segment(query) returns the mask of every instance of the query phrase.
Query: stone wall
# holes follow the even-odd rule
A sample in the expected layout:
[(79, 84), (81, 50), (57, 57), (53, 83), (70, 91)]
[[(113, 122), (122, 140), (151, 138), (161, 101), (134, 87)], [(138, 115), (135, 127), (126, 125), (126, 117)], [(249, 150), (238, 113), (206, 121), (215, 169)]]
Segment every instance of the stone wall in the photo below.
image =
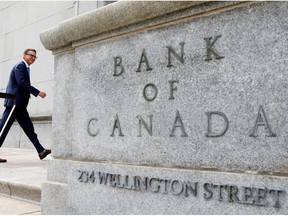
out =
[(53, 160), (49, 162), (48, 181), (44, 183), (42, 195), (42, 214), (283, 214), (287, 213), (287, 124), (286, 120), (287, 106), (286, 96), (287, 90), (287, 14), (288, 4), (284, 2), (132, 2), (121, 1), (63, 22), (54, 28), (42, 32), (40, 37), (46, 49), (52, 50), (55, 57), (55, 79), (53, 121)]

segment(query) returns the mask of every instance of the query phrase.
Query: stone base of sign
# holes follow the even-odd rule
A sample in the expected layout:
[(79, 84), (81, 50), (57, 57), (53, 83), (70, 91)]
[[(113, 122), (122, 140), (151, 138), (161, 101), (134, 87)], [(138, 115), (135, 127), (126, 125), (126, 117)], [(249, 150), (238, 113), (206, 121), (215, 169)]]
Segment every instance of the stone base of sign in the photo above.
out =
[[(124, 165), (107, 163), (101, 163), (70, 161), (72, 162), (66, 163), (66, 167), (60, 166), (54, 166), (50, 173), (50, 180), (43, 185), (42, 200), (42, 214), (63, 214), (69, 212), (69, 214), (153, 214), (161, 215), (166, 214), (238, 214), (278, 214), (285, 214), (288, 209), (285, 190), (288, 186), (287, 177), (264, 175), (259, 175), (252, 173), (234, 173), (220, 172), (208, 170), (195, 170), (164, 167), (155, 167)], [(66, 183), (59, 183), (59, 179), (63, 180), (65, 174)], [(57, 159), (54, 163), (61, 163)], [(59, 176), (63, 174), (63, 178)]]

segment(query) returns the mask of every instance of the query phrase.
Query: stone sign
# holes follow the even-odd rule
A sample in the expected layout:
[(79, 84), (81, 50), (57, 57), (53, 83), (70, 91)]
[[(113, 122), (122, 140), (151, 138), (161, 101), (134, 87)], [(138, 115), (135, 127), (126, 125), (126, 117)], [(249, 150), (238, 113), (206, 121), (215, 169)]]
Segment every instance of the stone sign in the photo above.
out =
[(121, 1), (63, 22), (56, 27), (41, 33), (40, 37), (45, 47), (55, 54), (55, 87), (53, 119), (53, 148), (54, 159), (49, 164), (48, 181), (44, 183), (42, 197), (42, 214), (48, 214), (285, 214), (288, 210), (287, 198), (288, 184), (287, 173), (288, 151), (287, 139), (288, 135), (287, 113), (288, 78), (287, 73), (288, 57), (288, 19), (287, 15), (288, 3), (283, 2), (132, 2)]

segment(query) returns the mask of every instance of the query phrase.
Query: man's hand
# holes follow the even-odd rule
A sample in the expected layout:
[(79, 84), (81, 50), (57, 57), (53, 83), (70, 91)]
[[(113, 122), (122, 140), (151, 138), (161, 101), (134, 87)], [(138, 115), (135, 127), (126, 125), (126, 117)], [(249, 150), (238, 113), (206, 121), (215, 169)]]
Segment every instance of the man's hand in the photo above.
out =
[(45, 92), (41, 92), (40, 90), (39, 96), (42, 98), (46, 97), (46, 93)]

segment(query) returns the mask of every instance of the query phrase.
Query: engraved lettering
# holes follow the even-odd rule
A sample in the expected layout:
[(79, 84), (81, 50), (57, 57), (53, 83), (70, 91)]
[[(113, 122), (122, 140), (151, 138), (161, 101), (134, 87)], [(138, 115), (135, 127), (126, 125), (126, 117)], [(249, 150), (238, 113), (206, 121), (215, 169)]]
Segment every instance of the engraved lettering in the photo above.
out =
[(112, 187), (116, 187), (117, 183), (116, 176), (116, 174), (112, 174), (108, 175), (110, 176), (110, 186)]
[(99, 172), (98, 173), (99, 179), (99, 183), (102, 184), (102, 182), (105, 186), (107, 184), (108, 176), (109, 178), (109, 173)]
[(136, 184), (136, 188), (139, 190), (141, 190), (141, 188), (142, 186), (142, 189), (147, 190), (147, 187), (148, 183), (147, 185), (148, 176), (147, 178), (146, 176), (144, 181), (140, 176), (135, 176), (137, 186)]
[(83, 173), (85, 173), (81, 170), (79, 170), (77, 171), (81, 174), (80, 175), (78, 179), (79, 182), (83, 182)]
[(188, 137), (187, 133), (185, 131), (183, 123), (180, 115), (179, 110), (177, 110), (176, 116), (172, 130), (171, 134), (168, 136), (173, 137), (175, 137), (175, 131), (178, 126), (180, 128), (182, 133), (181, 132), (181, 137)]
[(136, 71), (137, 72), (141, 72), (141, 67), (142, 63), (145, 63), (146, 65), (146, 71), (150, 71), (154, 68), (150, 67), (148, 59), (144, 48), (140, 59), (140, 60), (138, 68)]
[(170, 82), (169, 80), (170, 88), (170, 95), (169, 100), (174, 100), (174, 98), (173, 91), (177, 91), (177, 87), (172, 86), (175, 84), (173, 83), (179, 83), (179, 80), (171, 80)]
[(175, 56), (183, 65), (184, 63), (184, 46), (185, 42), (182, 42), (180, 43), (181, 47), (181, 54), (179, 55), (177, 54), (173, 48), (174, 47), (168, 46), (165, 47), (168, 49), (168, 63), (167, 67), (172, 67), (171, 59), (171, 55), (172, 53), (174, 57)]
[[(158, 90), (155, 84), (151, 83), (150, 83), (146, 85), (143, 90), (143, 97), (146, 98), (144, 99), (148, 101), (152, 101), (157, 97), (158, 91)], [(146, 92), (150, 89), (153, 89), (154, 95), (153, 92), (151, 97), (150, 93), (151, 95), (151, 91), (149, 94), (150, 97), (148, 97), (148, 92)]]
[(93, 183), (94, 183), (96, 178), (95, 177), (94, 171), (92, 171), (89, 177), (89, 180)]
[(280, 193), (286, 193), (284, 192), (286, 191), (282, 190), (271, 189), (269, 193), (272, 193), (270, 192), (274, 193), (275, 197), (274, 196), (275, 200), (274, 207), (279, 208), (281, 207), (280, 200)]
[[(129, 190), (150, 191), (148, 192), (167, 194), (169, 193), (177, 196), (181, 195), (188, 197), (190, 194), (197, 198), (198, 193), (198, 182), (184, 181), (173, 179), (163, 179), (155, 177), (149, 177), (133, 176), (100, 172), (98, 172), (100, 185), (111, 187), (116, 187)], [(225, 201), (231, 203), (247, 204), (257, 206), (272, 206), (279, 209), (284, 201), (280, 199), (286, 194), (286, 191), (281, 189), (270, 189), (267, 187), (238, 187), (234, 185), (205, 183), (203, 185), (204, 192), (203, 193), (205, 201), (211, 200), (214, 196), (216, 201), (217, 200), (221, 202)], [(93, 171), (78, 170), (79, 174), (78, 182), (85, 183), (89, 182), (92, 184), (96, 181), (95, 172)], [(272, 196), (268, 197), (270, 193)], [(129, 181), (131, 176), (131, 182)], [(242, 199), (239, 199), (240, 195)]]
[(152, 121), (153, 115), (149, 115), (150, 121), (149, 127), (148, 125), (142, 118), (139, 114), (137, 117), (139, 120), (139, 130), (138, 137), (142, 137), (141, 127), (142, 129), (141, 125), (144, 125), (145, 129), (146, 129), (150, 136), (152, 136), (152, 131), (153, 133), (152, 128)]
[(91, 129), (95, 128), (98, 121), (98, 120), (97, 118), (93, 118), (89, 120), (87, 128), (88, 134), (93, 137), (97, 136), (99, 133), (99, 129), (97, 130), (93, 130)]
[[(151, 191), (156, 193), (159, 192), (160, 188), (160, 183), (158, 178), (151, 178), (148, 183), (148, 185)], [(155, 183), (153, 188), (152, 183), (153, 181)]]
[[(221, 36), (222, 35), (217, 35), (219, 36), (215, 36), (214, 39), (212, 37), (204, 38), (204, 39), (206, 42), (206, 49), (207, 53), (206, 56), (205, 61), (209, 61), (212, 60), (212, 54), (214, 55), (216, 59), (221, 59), (225, 57), (223, 56), (219, 56), (221, 55), (217, 52), (215, 48), (213, 48), (213, 47), (215, 43)], [(211, 43), (212, 38), (213, 40)]]
[(212, 190), (213, 184), (211, 183), (204, 183), (203, 187), (204, 187), (205, 192), (204, 193), (204, 199), (207, 200), (211, 199), (213, 197), (213, 193)]
[[(177, 180), (172, 180), (170, 184), (170, 187), (173, 194), (178, 195), (182, 193), (184, 188), (183, 183), (181, 181)], [(174, 186), (177, 185), (179, 186)]]
[(254, 201), (252, 189), (251, 187), (243, 187), (243, 198), (242, 202), (245, 204), (254, 204)]
[(114, 137), (114, 133), (116, 128), (117, 128), (119, 132), (119, 136), (124, 136), (124, 134), (122, 132), (119, 119), (118, 116), (118, 115), (117, 113), (115, 120), (112, 133), (110, 136)]
[(223, 196), (222, 195), (223, 189), (226, 189), (227, 187), (227, 185), (214, 185), (214, 188), (217, 189), (218, 187), (218, 199), (219, 201), (223, 201)]
[(264, 110), (262, 106), (260, 106), (257, 117), (254, 129), (253, 131), (249, 136), (253, 137), (257, 137), (256, 131), (257, 133), (258, 126), (264, 126), (267, 132), (267, 137), (276, 137), (276, 134), (272, 132), (269, 126)]
[(116, 56), (118, 57), (114, 57), (114, 72), (113, 76), (120, 76), (124, 71), (124, 66), (122, 64), (122, 57), (120, 56)]
[[(190, 190), (194, 196), (195, 197), (197, 197), (198, 186), (198, 182), (194, 182), (192, 183), (189, 181), (185, 182), (187, 181), (184, 181), (185, 189), (185, 196), (188, 197), (189, 195), (188, 190)], [(191, 185), (194, 184), (194, 187)]]
[(80, 182), (84, 182), (85, 183), (89, 181), (89, 172), (87, 171), (82, 171), (82, 173), (80, 177), (81, 177), (80, 180)]
[(254, 188), (256, 189), (255, 204), (256, 205), (261, 206), (265, 206), (267, 205), (266, 196), (267, 192), (267, 188), (266, 187), (264, 188)]
[(230, 186), (229, 184), (226, 189), (227, 189), (228, 193), (228, 202), (240, 202), (240, 201), (237, 194), (238, 194), (238, 187), (233, 185)]
[(164, 182), (164, 189), (163, 194), (167, 194), (168, 192), (168, 188), (169, 180), (167, 179), (160, 179), (160, 182)]
[(125, 177), (125, 184), (124, 186), (126, 189), (130, 189), (134, 187), (131, 185), (129, 185), (129, 177), (127, 174)]
[(133, 181), (134, 185), (133, 183), (133, 189), (135, 190), (139, 190), (141, 189), (137, 187), (137, 180), (135, 176), (133, 177)]
[[(206, 137), (219, 137), (224, 135), (228, 129), (229, 123), (228, 119), (224, 114), (224, 113), (216, 111), (211, 111), (213, 112), (206, 112), (206, 114), (208, 118), (208, 131), (207, 129)], [(225, 125), (222, 131), (218, 132), (219, 133), (214, 133), (212, 132), (211, 119), (212, 115), (216, 115), (220, 116), (224, 119)]]
[(124, 186), (124, 184), (121, 184), (121, 175), (120, 174), (116, 175), (117, 180), (116, 178), (116, 187), (123, 188)]

